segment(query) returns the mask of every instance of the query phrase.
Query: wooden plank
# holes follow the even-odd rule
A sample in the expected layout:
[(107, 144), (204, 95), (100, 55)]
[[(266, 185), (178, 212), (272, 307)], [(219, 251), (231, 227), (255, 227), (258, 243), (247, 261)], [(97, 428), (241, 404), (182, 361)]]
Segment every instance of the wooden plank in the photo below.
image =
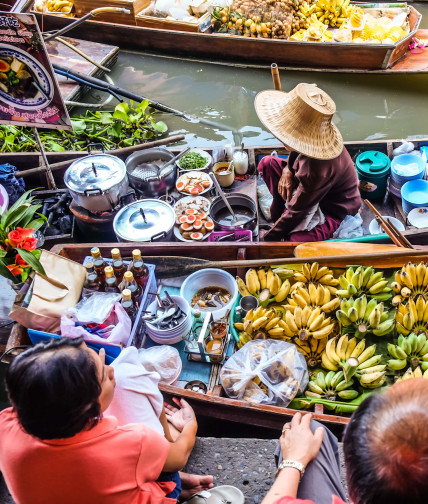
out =
[[(95, 77), (101, 77), (105, 72), (89, 62), (70, 48), (54, 39), (46, 43), (50, 58), (52, 63), (60, 64), (68, 67), (73, 70)], [(81, 51), (89, 56), (96, 62), (107, 68), (112, 68), (116, 62), (120, 47), (100, 43), (88, 42), (89, 41), (62, 37), (68, 42)], [(83, 93), (82, 87), (74, 81), (70, 80), (63, 76), (56, 75), (63, 98), (68, 101), (78, 101)]]

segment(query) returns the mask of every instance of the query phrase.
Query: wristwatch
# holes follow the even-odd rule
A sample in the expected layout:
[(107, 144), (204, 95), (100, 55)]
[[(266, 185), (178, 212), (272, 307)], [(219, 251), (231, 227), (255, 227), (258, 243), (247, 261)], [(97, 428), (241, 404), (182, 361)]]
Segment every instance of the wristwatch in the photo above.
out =
[(300, 471), (300, 480), (301, 480), (304, 474), (305, 470), (305, 466), (301, 463), (297, 461), (293, 460), (283, 460), (279, 465), (275, 477), (277, 477), (280, 471), (286, 467), (291, 467), (296, 469)]

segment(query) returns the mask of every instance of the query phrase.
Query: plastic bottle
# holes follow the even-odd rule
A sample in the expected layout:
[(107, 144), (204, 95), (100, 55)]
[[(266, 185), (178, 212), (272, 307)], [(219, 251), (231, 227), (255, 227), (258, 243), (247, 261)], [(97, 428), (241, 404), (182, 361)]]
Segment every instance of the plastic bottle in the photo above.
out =
[(127, 271), (124, 275), (124, 279), (120, 286), (120, 290), (128, 289), (131, 293), (133, 301), (137, 302), (139, 297), (141, 293), (141, 287), (137, 284), (132, 272), (131, 271)]
[(135, 280), (139, 286), (143, 289), (146, 287), (148, 281), (149, 275), (149, 271), (143, 260), (141, 256), (141, 251), (138, 249), (134, 249), (132, 253), (133, 259), (130, 265), (129, 269), (133, 274)]
[(127, 269), (121, 257), (120, 250), (117, 248), (115, 248), (111, 250), (111, 255), (113, 260), (113, 264), (112, 264), (115, 276), (116, 276), (118, 284), (122, 282), (124, 275)]
[(101, 290), (100, 280), (96, 272), (95, 273), (93, 262), (88, 262), (85, 264), (86, 272), (86, 277), (85, 282), (83, 286), (82, 292), (82, 296), (84, 297), (93, 292), (97, 292)]
[(122, 292), (122, 297), (121, 304), (124, 309), (131, 319), (133, 321), (137, 312), (137, 309), (132, 299), (131, 292), (129, 289), (124, 289)]
[(94, 268), (101, 281), (104, 281), (105, 276), (104, 269), (104, 268), (109, 265), (106, 263), (101, 255), (99, 248), (95, 247), (91, 249), (91, 253), (93, 260)]
[(115, 292), (119, 293), (120, 291), (118, 285), (117, 279), (115, 276), (113, 268), (114, 267), (108, 266), (104, 268), (105, 276), (105, 292)]

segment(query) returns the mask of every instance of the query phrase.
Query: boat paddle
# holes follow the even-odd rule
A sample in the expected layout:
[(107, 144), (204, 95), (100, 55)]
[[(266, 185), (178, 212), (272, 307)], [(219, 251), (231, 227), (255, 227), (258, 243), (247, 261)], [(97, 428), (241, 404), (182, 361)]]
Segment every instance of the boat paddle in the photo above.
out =
[(149, 264), (154, 264), (156, 267), (156, 278), (170, 278), (180, 276), (186, 276), (201, 269), (210, 268), (231, 269), (257, 267), (291, 265), (301, 264), (307, 260), (332, 267), (345, 267), (349, 265), (353, 265), (360, 264), (360, 261), (370, 261), (370, 265), (383, 268), (401, 267), (404, 262), (420, 257), (428, 258), (428, 247), (418, 250), (401, 249), (397, 247), (397, 250), (390, 250), (387, 256), (385, 252), (379, 253), (356, 254), (351, 257), (334, 255), (326, 256), (318, 256), (308, 257), (304, 259), (295, 257), (257, 259), (243, 260), (219, 261), (212, 261), (203, 259), (180, 256), (144, 256), (144, 260)]
[(200, 118), (186, 113), (145, 97), (141, 95), (94, 77), (82, 73), (71, 69), (65, 66), (56, 63), (52, 63), (55, 73), (80, 83), (111, 94), (120, 102), (119, 96), (138, 102), (146, 100), (149, 101), (151, 107), (159, 111), (177, 116), (194, 123), (201, 123), (220, 130), (227, 131), (231, 131), (235, 134), (240, 133), (236, 129), (224, 124), (219, 123), (204, 118)]

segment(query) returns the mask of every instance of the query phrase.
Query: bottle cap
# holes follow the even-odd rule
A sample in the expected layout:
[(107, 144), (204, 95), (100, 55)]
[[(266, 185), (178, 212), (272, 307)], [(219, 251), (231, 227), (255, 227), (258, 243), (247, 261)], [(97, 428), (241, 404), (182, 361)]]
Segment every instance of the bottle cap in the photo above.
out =
[(104, 268), (104, 271), (107, 278), (112, 277), (114, 276), (114, 272), (112, 267), (110, 266), (108, 266)]
[(99, 248), (95, 247), (91, 249), (91, 254), (93, 258), (97, 258), (101, 256)]
[(121, 257), (120, 250), (117, 248), (113, 248), (111, 251), (111, 255), (113, 259), (120, 259)]
[(128, 289), (124, 289), (122, 292), (122, 299), (126, 301), (132, 300), (131, 299), (131, 291)]
[(134, 249), (132, 252), (133, 259), (136, 260), (141, 260), (141, 251), (138, 249)]
[(197, 318), (201, 317), (201, 311), (199, 310), (194, 310), (193, 314), (195, 318)]
[(87, 261), (84, 266), (86, 268), (87, 272), (91, 272), (94, 268), (94, 265), (92, 261)]
[(127, 282), (132, 282), (134, 279), (133, 273), (131, 271), (127, 271), (126, 273), (125, 271), (124, 277)]

